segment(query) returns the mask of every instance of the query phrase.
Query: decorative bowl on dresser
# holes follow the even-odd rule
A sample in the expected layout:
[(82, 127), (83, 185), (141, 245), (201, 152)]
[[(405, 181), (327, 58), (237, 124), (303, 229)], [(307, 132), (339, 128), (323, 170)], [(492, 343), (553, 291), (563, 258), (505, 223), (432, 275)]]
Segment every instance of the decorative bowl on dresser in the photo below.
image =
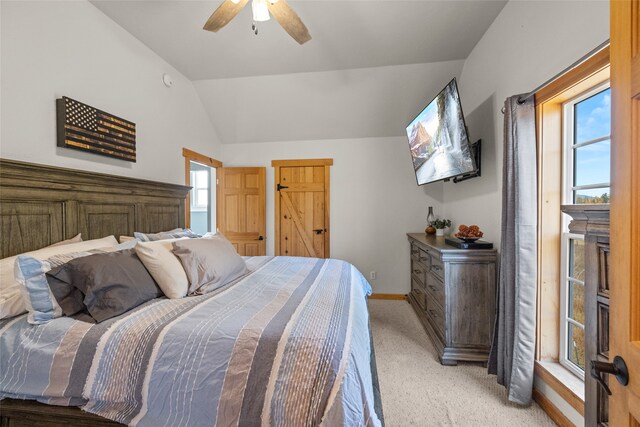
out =
[(470, 361), (487, 362), (493, 333), (495, 314), (497, 250), (493, 249), (459, 249), (446, 244), (444, 237), (429, 236), (422, 233), (408, 233), (411, 250), (411, 289), (409, 300), (437, 350), (440, 362), (444, 365), (457, 365), (457, 361)]

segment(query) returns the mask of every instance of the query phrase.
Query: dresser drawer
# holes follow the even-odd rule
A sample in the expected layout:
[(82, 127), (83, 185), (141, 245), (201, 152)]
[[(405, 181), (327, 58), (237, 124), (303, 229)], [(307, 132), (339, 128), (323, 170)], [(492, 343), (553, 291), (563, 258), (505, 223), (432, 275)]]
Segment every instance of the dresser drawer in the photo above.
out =
[(442, 280), (444, 280), (444, 264), (438, 259), (434, 256), (431, 257), (430, 267), (429, 271)]
[(416, 261), (412, 259), (411, 262), (411, 275), (413, 279), (418, 281), (424, 286), (426, 282), (425, 275), (426, 275), (427, 267), (423, 263)]
[(412, 282), (412, 293), (414, 297), (418, 303), (420, 307), (424, 310), (427, 308), (426, 297), (425, 291), (424, 290), (421, 285), (419, 285), (415, 280), (413, 281)]
[(427, 298), (427, 307), (426, 305), (427, 316), (436, 331), (444, 341), (444, 325), (445, 323), (444, 312), (442, 308), (435, 300), (431, 298)]
[(419, 257), (419, 261), (421, 262), (428, 268), (430, 264), (430, 254), (429, 250), (421, 247), (418, 247), (419, 251), (418, 255)]
[(432, 274), (428, 273), (426, 276), (426, 289), (428, 298), (434, 298), (441, 307), (445, 307), (445, 300), (444, 285), (442, 281), (436, 276)]
[(410, 247), (410, 255), (412, 260), (420, 261), (420, 252), (419, 247), (415, 244), (412, 243)]

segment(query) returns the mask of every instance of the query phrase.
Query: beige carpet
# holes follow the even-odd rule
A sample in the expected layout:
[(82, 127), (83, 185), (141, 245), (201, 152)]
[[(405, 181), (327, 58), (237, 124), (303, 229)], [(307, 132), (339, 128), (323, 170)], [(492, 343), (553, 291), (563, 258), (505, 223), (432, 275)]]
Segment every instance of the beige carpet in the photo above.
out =
[(369, 305), (385, 421), (388, 427), (417, 425), (415, 426), (551, 426), (555, 425), (536, 403), (524, 408), (507, 402), (505, 389), (497, 384), (494, 376), (489, 376), (481, 364), (461, 363), (453, 367), (443, 366), (438, 362), (436, 353), (418, 318), (409, 304), (403, 301), (370, 300)]

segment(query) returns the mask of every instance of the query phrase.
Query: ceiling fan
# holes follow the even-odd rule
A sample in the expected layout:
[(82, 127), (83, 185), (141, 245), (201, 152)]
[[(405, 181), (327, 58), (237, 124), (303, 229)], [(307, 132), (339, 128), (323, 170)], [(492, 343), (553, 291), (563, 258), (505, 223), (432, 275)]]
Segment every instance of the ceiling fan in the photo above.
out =
[[(301, 45), (310, 40), (311, 37), (306, 27), (297, 14), (291, 9), (286, 0), (252, 0), (253, 21), (254, 21), (252, 28), (257, 35), (256, 22), (262, 22), (270, 19), (270, 12), (288, 34), (293, 38)], [(205, 24), (203, 28), (208, 31), (216, 32), (228, 23), (245, 7), (249, 0), (225, 0), (213, 13)]]

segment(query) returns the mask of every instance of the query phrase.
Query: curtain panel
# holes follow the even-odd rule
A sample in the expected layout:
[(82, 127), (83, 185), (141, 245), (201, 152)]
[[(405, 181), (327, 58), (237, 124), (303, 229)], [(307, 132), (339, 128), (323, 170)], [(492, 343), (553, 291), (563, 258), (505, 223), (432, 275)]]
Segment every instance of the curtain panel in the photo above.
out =
[(497, 375), (497, 381), (507, 388), (509, 401), (528, 406), (531, 402), (533, 385), (536, 330), (537, 252), (537, 181), (535, 109), (533, 96), (520, 104), (518, 100), (520, 95), (509, 97), (505, 102), (504, 133), (503, 183), (500, 270), (498, 292), (498, 306), (493, 342), (488, 365), (489, 373)]

